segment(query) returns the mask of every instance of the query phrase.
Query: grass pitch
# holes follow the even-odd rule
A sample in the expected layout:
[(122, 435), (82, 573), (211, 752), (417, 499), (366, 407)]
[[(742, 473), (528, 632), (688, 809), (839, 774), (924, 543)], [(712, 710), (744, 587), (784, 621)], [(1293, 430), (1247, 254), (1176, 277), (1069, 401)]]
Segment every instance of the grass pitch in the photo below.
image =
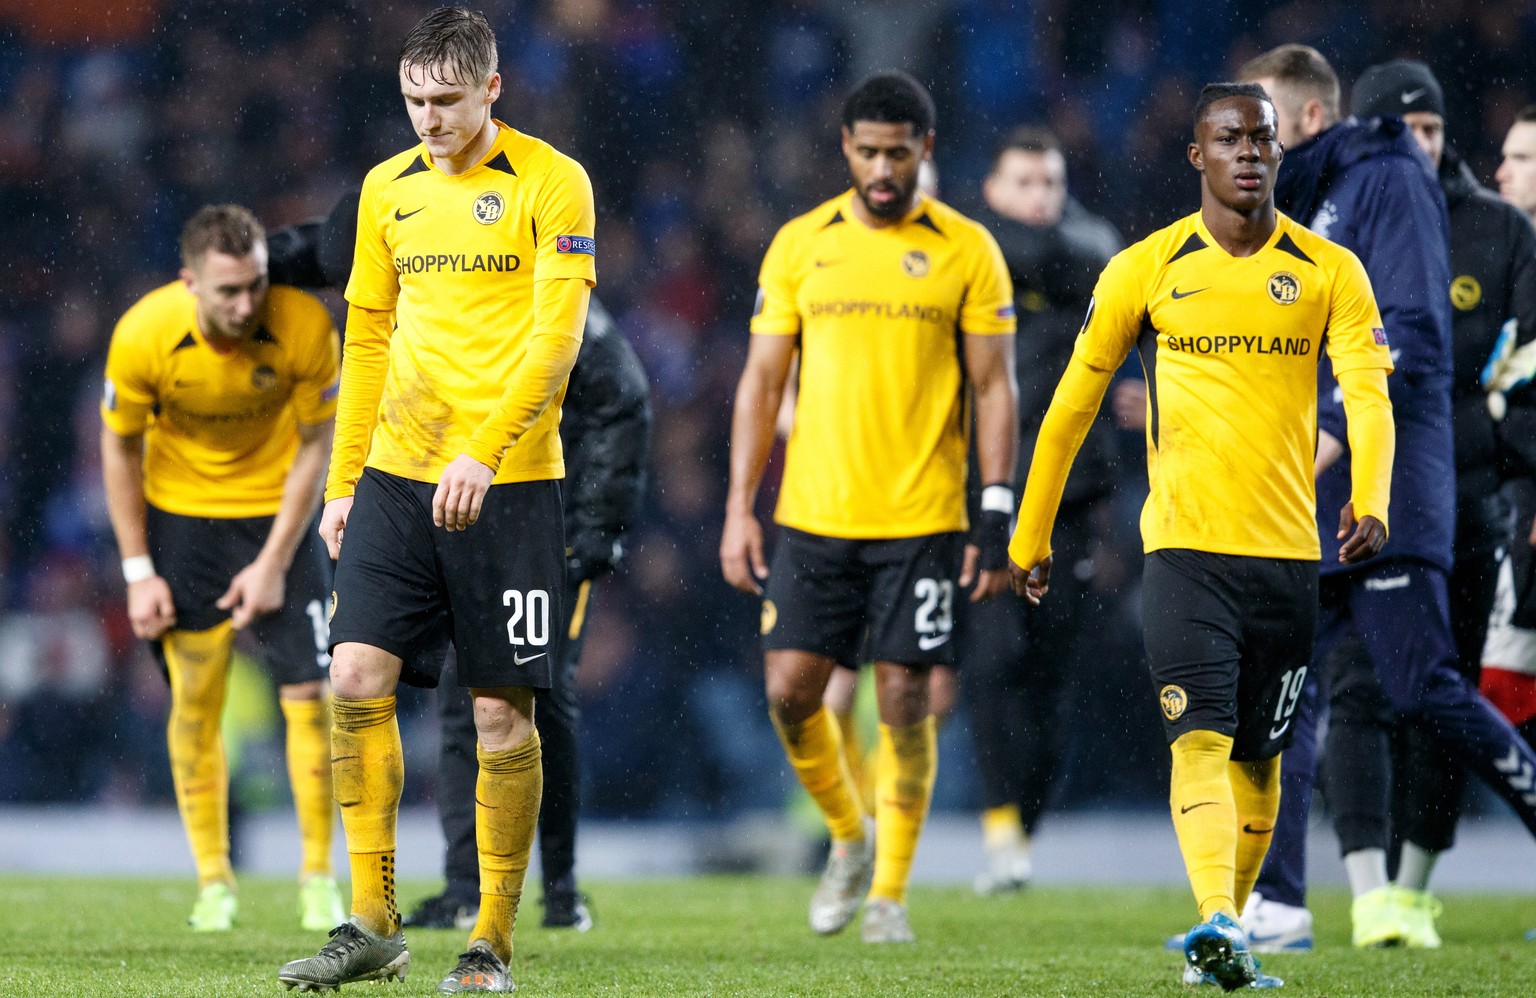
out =
[[(964, 888), (917, 888), (911, 898), (916, 946), (868, 947), (858, 940), (857, 923), (839, 937), (818, 940), (805, 925), (805, 906), (813, 884), (809, 878), (721, 877), (592, 885), (598, 928), (585, 935), (539, 928), (537, 905), (529, 904), (511, 969), (524, 995), (726, 996), (1005, 995), (1192, 995), (1177, 982), (1181, 959), (1161, 949), (1161, 940), (1194, 921), (1193, 904), (1184, 889), (1035, 889), (1010, 897), (977, 898)], [(297, 929), (293, 883), (247, 877), (242, 883), (239, 928), (226, 936), (194, 935), (183, 924), (194, 898), (191, 880), (135, 879), (97, 880), (0, 876), (0, 995), (109, 996), (116, 998), (285, 994), (274, 975), (281, 962), (314, 953), (325, 937)], [(1448, 894), (1440, 927), (1447, 943), (1441, 951), (1355, 951), (1348, 946), (1348, 898), (1340, 891), (1320, 891), (1313, 896), (1319, 947), (1313, 954), (1265, 957), (1265, 970), (1287, 979), (1287, 995), (1536, 995), (1536, 944), (1523, 941), (1524, 929), (1536, 924), (1536, 897)], [(430, 995), (467, 940), (461, 931), (410, 931), (412, 967), (405, 985), (350, 984), (341, 992), (362, 998)], [(400, 898), (407, 907), (434, 888), (428, 884), (406, 884)]]

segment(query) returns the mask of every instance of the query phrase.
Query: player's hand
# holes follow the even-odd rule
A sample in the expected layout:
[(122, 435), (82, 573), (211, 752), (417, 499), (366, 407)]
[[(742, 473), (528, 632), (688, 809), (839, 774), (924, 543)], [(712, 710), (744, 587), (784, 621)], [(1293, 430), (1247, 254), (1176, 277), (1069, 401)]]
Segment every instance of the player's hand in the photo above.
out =
[(975, 544), (966, 544), (964, 551), (963, 562), (959, 583), (962, 588), (975, 584), (969, 597), (970, 602), (979, 602), (990, 598), (1006, 590), (1009, 586), (1009, 577), (1006, 568), (986, 569), (978, 567), (982, 559), (982, 549)]
[(334, 561), (338, 559), (344, 531), (354, 500), (354, 496), (344, 496), (326, 502), (322, 514), (319, 532), (326, 545), (329, 557)]
[(282, 607), (285, 595), (285, 570), (259, 557), (235, 575), (227, 591), (215, 602), (218, 609), (231, 611), (231, 620), (236, 630), (243, 629), (257, 617), (276, 611)]
[(128, 612), (132, 629), (136, 637), (147, 640), (156, 640), (177, 623), (173, 599), (168, 584), (161, 576), (154, 575), (127, 586)]
[(1374, 516), (1367, 515), (1356, 521), (1352, 501), (1345, 504), (1340, 513), (1340, 522), (1337, 538), (1344, 541), (1339, 550), (1339, 562), (1345, 564), (1353, 564), (1367, 559), (1379, 553), (1388, 538), (1385, 526)]
[(1010, 560), (1009, 567), (1013, 590), (1020, 597), (1025, 599), (1032, 605), (1038, 606), (1049, 590), (1049, 581), (1053, 564), (1053, 556), (1048, 555), (1031, 569), (1026, 569)]
[(494, 470), (468, 455), (460, 454), (444, 469), (432, 500), (433, 523), (451, 532), (464, 530), (477, 521), (480, 515), (484, 498), (494, 477)]
[(763, 533), (757, 518), (750, 514), (727, 514), (720, 546), (720, 557), (723, 576), (730, 585), (743, 592), (759, 596), (763, 592), (760, 582), (767, 579), (769, 572), (764, 554)]

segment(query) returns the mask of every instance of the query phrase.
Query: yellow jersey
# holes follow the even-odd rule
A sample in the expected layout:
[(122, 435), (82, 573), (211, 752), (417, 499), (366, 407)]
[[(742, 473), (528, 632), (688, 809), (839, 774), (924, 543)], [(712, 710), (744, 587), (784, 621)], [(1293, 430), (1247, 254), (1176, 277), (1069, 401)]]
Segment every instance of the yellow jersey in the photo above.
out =
[(762, 264), (757, 306), (749, 328), (754, 335), (798, 336), (800, 359), (797, 400), (775, 520), (782, 525), (820, 535), (851, 539), (899, 538), (966, 529), (965, 490), (970, 414), (961, 334), (1012, 336), (1015, 326), (1012, 288), (1005, 262), (992, 236), (980, 225), (941, 202), (924, 196), (900, 222), (883, 228), (868, 228), (853, 215), (851, 190), (786, 223), (775, 236)]
[(340, 341), (328, 311), (316, 297), (284, 285), (271, 288), (258, 327), (251, 336), (229, 351), (214, 350), (198, 327), (195, 296), (179, 280), (150, 292), (126, 312), (112, 332), (100, 412), (105, 428), (122, 437), (144, 437), (143, 481), (146, 501), (163, 511), (186, 516), (229, 518), (274, 515), (280, 506), (286, 477), (298, 446), (297, 424), (321, 424), (335, 414)]
[(1138, 351), (1147, 377), (1149, 496), (1140, 519), (1145, 551), (1179, 548), (1258, 557), (1319, 560), (1320, 550), (1315, 519), (1314, 459), (1317, 445), (1318, 360), (1325, 349), (1336, 372), (1394, 366), (1367, 274), (1356, 255), (1279, 214), (1274, 233), (1262, 249), (1247, 257), (1232, 257), (1215, 241), (1197, 212), (1114, 256), (1101, 275), (1073, 359), (1101, 370), (1114, 370), (1133, 347)]
[[(518, 372), (535, 332), (535, 282), (569, 277), (595, 285), (594, 207), (590, 182), (581, 166), (546, 143), (495, 121), (499, 134), (480, 163), (458, 176), (444, 175), (421, 145), (382, 162), (367, 174), (361, 191), (354, 265), (345, 294), (350, 304), (377, 312), (393, 312), (394, 327), (387, 346), (388, 362), (373, 423), (339, 421), (327, 499), (351, 494), (364, 465), (413, 480), (432, 482), (480, 434), (497, 438), (487, 448), (501, 454), (494, 483), (563, 478), (564, 468), (558, 430), (564, 388), (524, 426), (488, 427), (486, 422), (505, 394), (517, 390)], [(343, 362), (344, 380), (355, 375)]]

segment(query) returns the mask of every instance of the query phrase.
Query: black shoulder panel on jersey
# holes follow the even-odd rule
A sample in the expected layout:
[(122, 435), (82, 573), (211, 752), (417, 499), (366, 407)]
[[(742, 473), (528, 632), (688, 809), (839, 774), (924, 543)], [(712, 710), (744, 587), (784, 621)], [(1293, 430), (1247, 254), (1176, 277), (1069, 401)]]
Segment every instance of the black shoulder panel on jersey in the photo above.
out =
[(422, 157), (418, 155), (407, 168), (394, 179), (398, 180), (416, 173), (428, 171), (431, 168), (427, 165)]
[(1200, 237), (1198, 233), (1192, 233), (1185, 242), (1173, 256), (1168, 259), (1167, 263), (1171, 263), (1179, 259), (1184, 256), (1202, 249), (1207, 248), (1207, 246)]
[(173, 353), (183, 348), (195, 347), (196, 341), (192, 333), (188, 331), (173, 349)]
[(499, 153), (491, 160), (486, 164), (487, 168), (497, 170), (508, 174), (515, 177), (518, 175), (508, 160), (504, 151)]
[(1286, 252), (1309, 264), (1315, 265), (1315, 262), (1300, 249), (1293, 241), (1288, 233), (1284, 233), (1276, 244), (1276, 249)]
[(943, 237), (945, 235), (933, 221), (926, 211), (914, 220), (914, 224), (921, 225), (928, 228)]
[(842, 223), (846, 221), (840, 209), (839, 209), (830, 220), (825, 223), (822, 228), (833, 226), (831, 225)]

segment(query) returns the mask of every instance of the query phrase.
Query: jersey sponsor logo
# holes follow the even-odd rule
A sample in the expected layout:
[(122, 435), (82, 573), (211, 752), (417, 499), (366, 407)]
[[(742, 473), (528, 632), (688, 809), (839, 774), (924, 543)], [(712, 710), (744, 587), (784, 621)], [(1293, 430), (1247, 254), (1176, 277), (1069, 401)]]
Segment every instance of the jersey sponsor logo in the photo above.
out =
[(930, 262), (926, 253), (921, 250), (910, 250), (902, 257), (901, 264), (903, 271), (912, 278), (921, 278), (926, 276), (930, 269)]
[(110, 378), (104, 379), (103, 390), (103, 405), (110, 411), (115, 411), (117, 402), (117, 391), (114, 383)]
[(1184, 714), (1188, 705), (1187, 695), (1183, 689), (1176, 685), (1166, 685), (1159, 693), (1159, 701), (1166, 718), (1171, 721), (1176, 720)]
[(760, 619), (760, 633), (765, 635), (771, 632), (777, 623), (777, 609), (772, 600), (765, 599), (762, 605)]
[(278, 386), (278, 375), (275, 369), (268, 365), (260, 365), (253, 370), (251, 376), (252, 386), (259, 391), (271, 391)]
[(1241, 352), (1260, 355), (1305, 356), (1310, 355), (1312, 344), (1309, 338), (1284, 337), (1270, 337), (1236, 334), (1228, 335), (1176, 336), (1166, 333), (1166, 345), (1168, 350), (1175, 352), (1206, 354), (1234, 353)]
[(952, 313), (946, 308), (921, 304), (883, 301), (832, 300), (810, 302), (807, 308), (810, 317), (850, 317), (881, 320), (914, 319), (921, 322), (953, 326), (955, 321)]
[(576, 235), (561, 235), (556, 238), (556, 253), (577, 254), (595, 256), (595, 237)]
[(1297, 277), (1292, 273), (1282, 271), (1272, 274), (1267, 280), (1267, 290), (1270, 298), (1279, 305), (1290, 305), (1299, 300), (1301, 292), (1301, 286)]
[(498, 192), (490, 191), (481, 194), (475, 201), (473, 207), (473, 213), (477, 222), (484, 225), (492, 225), (501, 218), (505, 209), (505, 203), (503, 197)]
[[(1388, 336), (1385, 329), (1380, 327), (1373, 327), (1372, 331), (1373, 339), (1376, 345), (1389, 346)], [(1398, 355), (1398, 351), (1393, 351), (1391, 355), (1395, 364)]]
[(394, 219), (397, 221), (403, 221), (412, 216), (424, 210), (425, 206), (408, 212), (403, 212), (397, 207), (394, 213)]
[(1460, 275), (1453, 280), (1450, 287), (1450, 299), (1454, 307), (1459, 311), (1471, 311), (1481, 302), (1483, 294), (1480, 282), (1474, 277), (1470, 275)]
[(1209, 289), (1208, 287), (1181, 292), (1176, 286), (1171, 292), (1171, 298), (1175, 300), (1179, 300), (1202, 292)]
[(394, 264), (398, 275), (439, 272), (460, 273), (485, 272), (511, 273), (520, 269), (520, 257), (515, 254), (441, 254), (421, 254), (394, 258)]
[(1406, 588), (1412, 583), (1410, 577), (1407, 573), (1389, 578), (1367, 578), (1364, 583), (1364, 588), (1368, 591), (1382, 592)]

